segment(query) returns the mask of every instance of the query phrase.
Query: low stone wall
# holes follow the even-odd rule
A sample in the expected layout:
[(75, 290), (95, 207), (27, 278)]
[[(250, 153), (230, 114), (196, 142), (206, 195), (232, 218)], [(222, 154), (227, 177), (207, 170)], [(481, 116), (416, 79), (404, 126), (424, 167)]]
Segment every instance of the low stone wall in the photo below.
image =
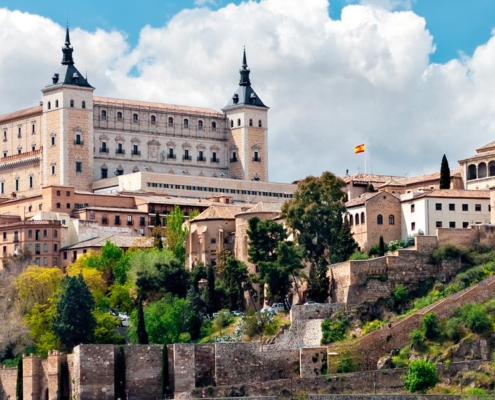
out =
[(322, 303), (324, 304), (306, 305), (295, 305), (291, 308), (290, 312), (290, 316), (291, 322), (298, 321), (316, 319), (322, 319), (329, 318), (337, 312), (345, 311), (345, 304), (341, 303)]
[(460, 400), (462, 396), (450, 395), (417, 395), (411, 394), (389, 395), (340, 395), (336, 394), (334, 395), (329, 394), (325, 395), (308, 395), (307, 400)]
[(162, 345), (157, 345), (137, 346), (130, 345), (123, 346), (126, 364), (126, 388), (128, 391), (128, 399), (147, 398), (151, 399), (156, 398), (161, 398), (162, 394), (161, 382), (162, 360)]
[(327, 347), (319, 347), (321, 348), (300, 349), (300, 378), (309, 378), (326, 374), (328, 369), (327, 354)]
[(437, 228), (438, 245), (441, 245), (449, 243), (466, 248), (470, 248), (476, 243), (492, 247), (495, 246), (495, 225), (487, 224), (477, 224), (475, 225), (471, 225), (466, 229)]

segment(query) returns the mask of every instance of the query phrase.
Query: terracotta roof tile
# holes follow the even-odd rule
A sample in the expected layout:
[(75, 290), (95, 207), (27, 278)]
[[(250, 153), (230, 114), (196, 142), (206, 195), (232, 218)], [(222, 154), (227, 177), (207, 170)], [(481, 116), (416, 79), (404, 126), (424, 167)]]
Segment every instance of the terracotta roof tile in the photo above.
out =
[(115, 245), (122, 248), (129, 248), (135, 246), (141, 248), (148, 248), (153, 247), (153, 239), (148, 237), (134, 236), (126, 236), (114, 235), (107, 237), (96, 237), (88, 240), (82, 241), (73, 245), (64, 247), (62, 250), (79, 249), (83, 248), (98, 247), (103, 247), (108, 240)]
[(252, 208), (252, 205), (246, 205), (238, 206), (240, 205), (233, 206), (225, 205), (227, 206), (219, 205), (215, 205), (210, 207), (197, 216), (193, 221), (207, 220), (214, 219), (234, 219), (237, 214), (244, 212)]
[(41, 115), (43, 109), (42, 105), (16, 111), (11, 113), (5, 114), (0, 116), (0, 123), (7, 122), (11, 120), (14, 120), (24, 118), (35, 115)]
[(479, 153), (485, 152), (491, 150), (495, 150), (495, 141), (493, 141), (489, 143), (476, 149), (476, 152)]
[(440, 198), (469, 198), (490, 199), (490, 190), (472, 190), (450, 189), (436, 189), (422, 192), (414, 192), (414, 198), (416, 199), (421, 197)]

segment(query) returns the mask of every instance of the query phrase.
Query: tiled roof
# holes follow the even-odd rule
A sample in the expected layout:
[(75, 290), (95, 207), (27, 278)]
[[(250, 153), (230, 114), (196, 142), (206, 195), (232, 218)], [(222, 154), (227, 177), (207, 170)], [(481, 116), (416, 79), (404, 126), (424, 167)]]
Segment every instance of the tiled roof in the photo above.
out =
[(109, 106), (124, 107), (135, 110), (142, 109), (148, 111), (157, 110), (173, 113), (189, 113), (202, 114), (224, 119), (224, 114), (213, 109), (207, 108), (168, 104), (164, 103), (150, 102), (122, 99), (94, 96), (94, 105), (101, 106)]
[(491, 156), (495, 156), (495, 148), (494, 150), (490, 150), (488, 149), (484, 151), (483, 151), (469, 157), (459, 160), (459, 164), (461, 162), (470, 160), (475, 159), (483, 158)]
[(414, 199), (423, 197), (436, 198), (469, 198), (490, 199), (490, 190), (472, 190), (450, 189), (436, 189), (422, 192), (414, 192)]
[(112, 212), (133, 213), (147, 213), (144, 211), (128, 208), (110, 207), (88, 206), (90, 207), (79, 208), (81, 209), (77, 209), (73, 212), (83, 211), (87, 211), (85, 210), (92, 211), (105, 211)]
[(204, 199), (185, 198), (168, 196), (149, 196), (135, 195), (134, 197), (142, 200), (150, 204), (178, 205), (189, 206), (195, 206), (208, 207), (221, 204), (220, 205), (228, 207), (232, 207), (233, 205), (222, 203)]
[(406, 185), (404, 183), (400, 183), (393, 179), (390, 180), (384, 184), (379, 187), (394, 186), (400, 186), (402, 187)]
[(237, 214), (244, 212), (250, 209), (252, 206), (248, 205), (236, 206), (227, 206), (215, 205), (210, 207), (197, 216), (193, 221), (207, 220), (216, 219), (234, 219)]
[(87, 248), (102, 247), (104, 246), (107, 240), (113, 244), (119, 247), (124, 248), (129, 248), (134, 246), (141, 248), (148, 248), (153, 247), (153, 238), (136, 236), (135, 237), (129, 236), (124, 236), (115, 235), (107, 237), (97, 237), (77, 243), (73, 245), (62, 248), (62, 250), (71, 250)]
[(480, 153), (485, 152), (491, 150), (495, 150), (495, 141), (493, 141), (483, 146), (476, 149), (477, 153)]
[(367, 192), (365, 193), (364, 193), (358, 197), (351, 200), (345, 203), (346, 208), (349, 208), (355, 206), (364, 204), (369, 200), (373, 198), (379, 194), (379, 192)]
[(272, 212), (279, 213), (281, 212), (281, 208), (283, 203), (267, 202), (260, 202), (255, 205), (255, 206), (248, 210), (241, 213), (247, 213), (266, 212)]
[(40, 106), (37, 106), (21, 110), (6, 114), (0, 116), (0, 123), (23, 118), (30, 116), (40, 114), (41, 116), (43, 108), (42, 105), (38, 105)]
[[(440, 173), (438, 170), (437, 172), (408, 177), (394, 176), (385, 175), (365, 174), (361, 173), (343, 178), (346, 183), (353, 181), (368, 181), (372, 183), (382, 183), (386, 184), (391, 181), (395, 182), (396, 185), (408, 185), (440, 179)], [(460, 168), (456, 169), (451, 169), (451, 177), (461, 177), (461, 172)]]

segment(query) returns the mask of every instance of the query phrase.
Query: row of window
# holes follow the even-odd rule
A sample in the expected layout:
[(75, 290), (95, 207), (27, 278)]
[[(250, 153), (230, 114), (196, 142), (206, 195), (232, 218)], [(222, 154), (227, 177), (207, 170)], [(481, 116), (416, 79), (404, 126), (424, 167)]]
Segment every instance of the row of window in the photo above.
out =
[[(33, 232), (34, 234), (34, 239), (37, 241), (41, 240), (42, 236), (44, 238), (49, 238), (49, 232), (48, 228), (43, 230), (43, 235), (41, 236), (42, 233), (41, 230), (32, 230), (28, 230), (27, 235), (28, 239), (32, 239), (33, 237)], [(19, 231), (14, 231), (13, 236), (13, 241), (15, 242), (19, 241)], [(8, 234), (7, 232), (3, 232), (2, 236), (4, 241), (8, 240)], [(58, 236), (58, 232), (57, 230), (53, 230), (53, 238), (57, 238)]]
[[(73, 108), (75, 107), (75, 103), (74, 100), (71, 99), (70, 102), (70, 107)], [(47, 109), (50, 110), (52, 107), (51, 101), (48, 101), (47, 105)], [(81, 103), (81, 108), (84, 109), (86, 108), (86, 103), (87, 102), (83, 101)], [(59, 99), (55, 100), (55, 108), (58, 108), (59, 106)]]
[[(14, 191), (16, 191), (16, 192), (20, 190), (20, 178), (15, 178), (14, 181)], [(32, 175), (28, 177), (28, 185), (29, 189), (32, 189), (34, 186), (34, 175), (33, 177)], [(3, 182), (0, 182), (0, 194), (5, 194), (5, 182), (1, 181)]]
[[(17, 128), (17, 138), (22, 138), (22, 125), (18, 125)], [(7, 142), (8, 139), (7, 134), (8, 134), (8, 130), (9, 129), (5, 128), (3, 130), (3, 141), (6, 142)], [(36, 126), (34, 122), (32, 122), (31, 125), (31, 133), (32, 135), (36, 134)]]
[[(8, 157), (8, 152), (9, 151), (5, 150), (3, 152), (3, 158)], [(22, 147), (18, 147), (17, 152), (18, 150), (18, 155), (22, 154)], [(36, 145), (32, 145), (31, 147), (31, 151), (36, 151)]]
[(218, 188), (195, 186), (181, 185), (147, 182), (147, 187), (161, 188), (183, 190), (201, 191), (219, 193), (248, 195), (269, 197), (282, 198), (291, 198), (294, 196), (292, 194), (284, 193), (278, 193), (257, 191), (247, 190), (242, 190), (222, 188)]
[[(249, 119), (249, 123), (248, 123), (250, 127), (252, 127), (254, 126), (253, 121), (252, 119)], [(241, 125), (241, 118), (237, 119), (237, 127), (240, 127)], [(262, 128), (262, 120), (258, 120), (258, 127), (261, 128)], [(230, 123), (231, 128), (235, 127), (234, 126), (234, 120), (231, 120)]]
[[(480, 204), (475, 204), (475, 211), (477, 212), (481, 212), (482, 210), (482, 205)], [(440, 211), (442, 210), (442, 203), (436, 203), (435, 206), (435, 210)], [(462, 204), (462, 211), (469, 211), (469, 205), (467, 204)], [(456, 204), (450, 203), (449, 206), (449, 211), (454, 211), (456, 210), (455, 205)], [(414, 212), (414, 204), (412, 204), (411, 207), (411, 212)], [(488, 205), (488, 206), (488, 211), (492, 210), (490, 205)]]
[(469, 165), (467, 171), (467, 180), (470, 180), (486, 178), (488, 173), (489, 177), (495, 176), (495, 161), (490, 161), (488, 167), (484, 161), (477, 165), (473, 164)]

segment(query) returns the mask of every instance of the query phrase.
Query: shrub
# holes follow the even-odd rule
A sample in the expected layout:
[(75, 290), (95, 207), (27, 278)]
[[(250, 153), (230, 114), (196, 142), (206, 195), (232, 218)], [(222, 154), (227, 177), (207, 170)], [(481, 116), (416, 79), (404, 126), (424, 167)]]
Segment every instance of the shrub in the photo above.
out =
[(406, 389), (410, 392), (413, 393), (417, 392), (424, 393), (435, 386), (439, 381), (437, 370), (435, 365), (433, 362), (422, 360), (415, 360), (410, 362), (406, 376), (401, 377), (404, 381)]
[(379, 320), (375, 320), (365, 323), (362, 329), (362, 335), (365, 335), (376, 330), (380, 329), (382, 325), (382, 322)]
[(437, 339), (440, 334), (440, 330), (437, 317), (436, 314), (432, 313), (427, 313), (423, 319), (422, 322), (422, 330), (426, 338), (432, 340)]
[(217, 331), (222, 329), (228, 326), (232, 323), (234, 319), (231, 315), (229, 311), (230, 310), (223, 310), (219, 311), (218, 316), (214, 319), (213, 324), (214, 330)]
[(344, 340), (348, 328), (350, 324), (348, 319), (340, 314), (336, 314), (333, 319), (326, 319), (322, 322), (321, 326), (322, 330), (322, 335), (321, 344), (328, 344), (333, 342), (340, 341)]
[(413, 330), (410, 334), (411, 346), (417, 349), (421, 348), (424, 342), (424, 337), (423, 333), (419, 330)]
[(338, 362), (336, 371), (338, 372), (336, 373), (347, 373), (354, 372), (358, 369), (352, 359), (349, 351), (344, 351), (340, 356)]
[(447, 320), (444, 332), (446, 337), (447, 337), (451, 340), (452, 340), (456, 343), (462, 338), (463, 334), (462, 324), (463, 322), (462, 318), (458, 317), (454, 317)]
[(356, 251), (350, 256), (349, 260), (366, 260), (370, 258), (367, 254), (361, 251)]
[(403, 284), (399, 284), (396, 288), (393, 293), (393, 297), (395, 301), (397, 306), (401, 306), (407, 302), (409, 296), (408, 292), (406, 288)]
[(484, 306), (480, 304), (472, 305), (474, 304), (466, 304), (462, 309), (461, 314), (464, 320), (466, 325), (472, 332), (477, 333), (482, 333), (486, 331), (491, 325), (491, 324)]

